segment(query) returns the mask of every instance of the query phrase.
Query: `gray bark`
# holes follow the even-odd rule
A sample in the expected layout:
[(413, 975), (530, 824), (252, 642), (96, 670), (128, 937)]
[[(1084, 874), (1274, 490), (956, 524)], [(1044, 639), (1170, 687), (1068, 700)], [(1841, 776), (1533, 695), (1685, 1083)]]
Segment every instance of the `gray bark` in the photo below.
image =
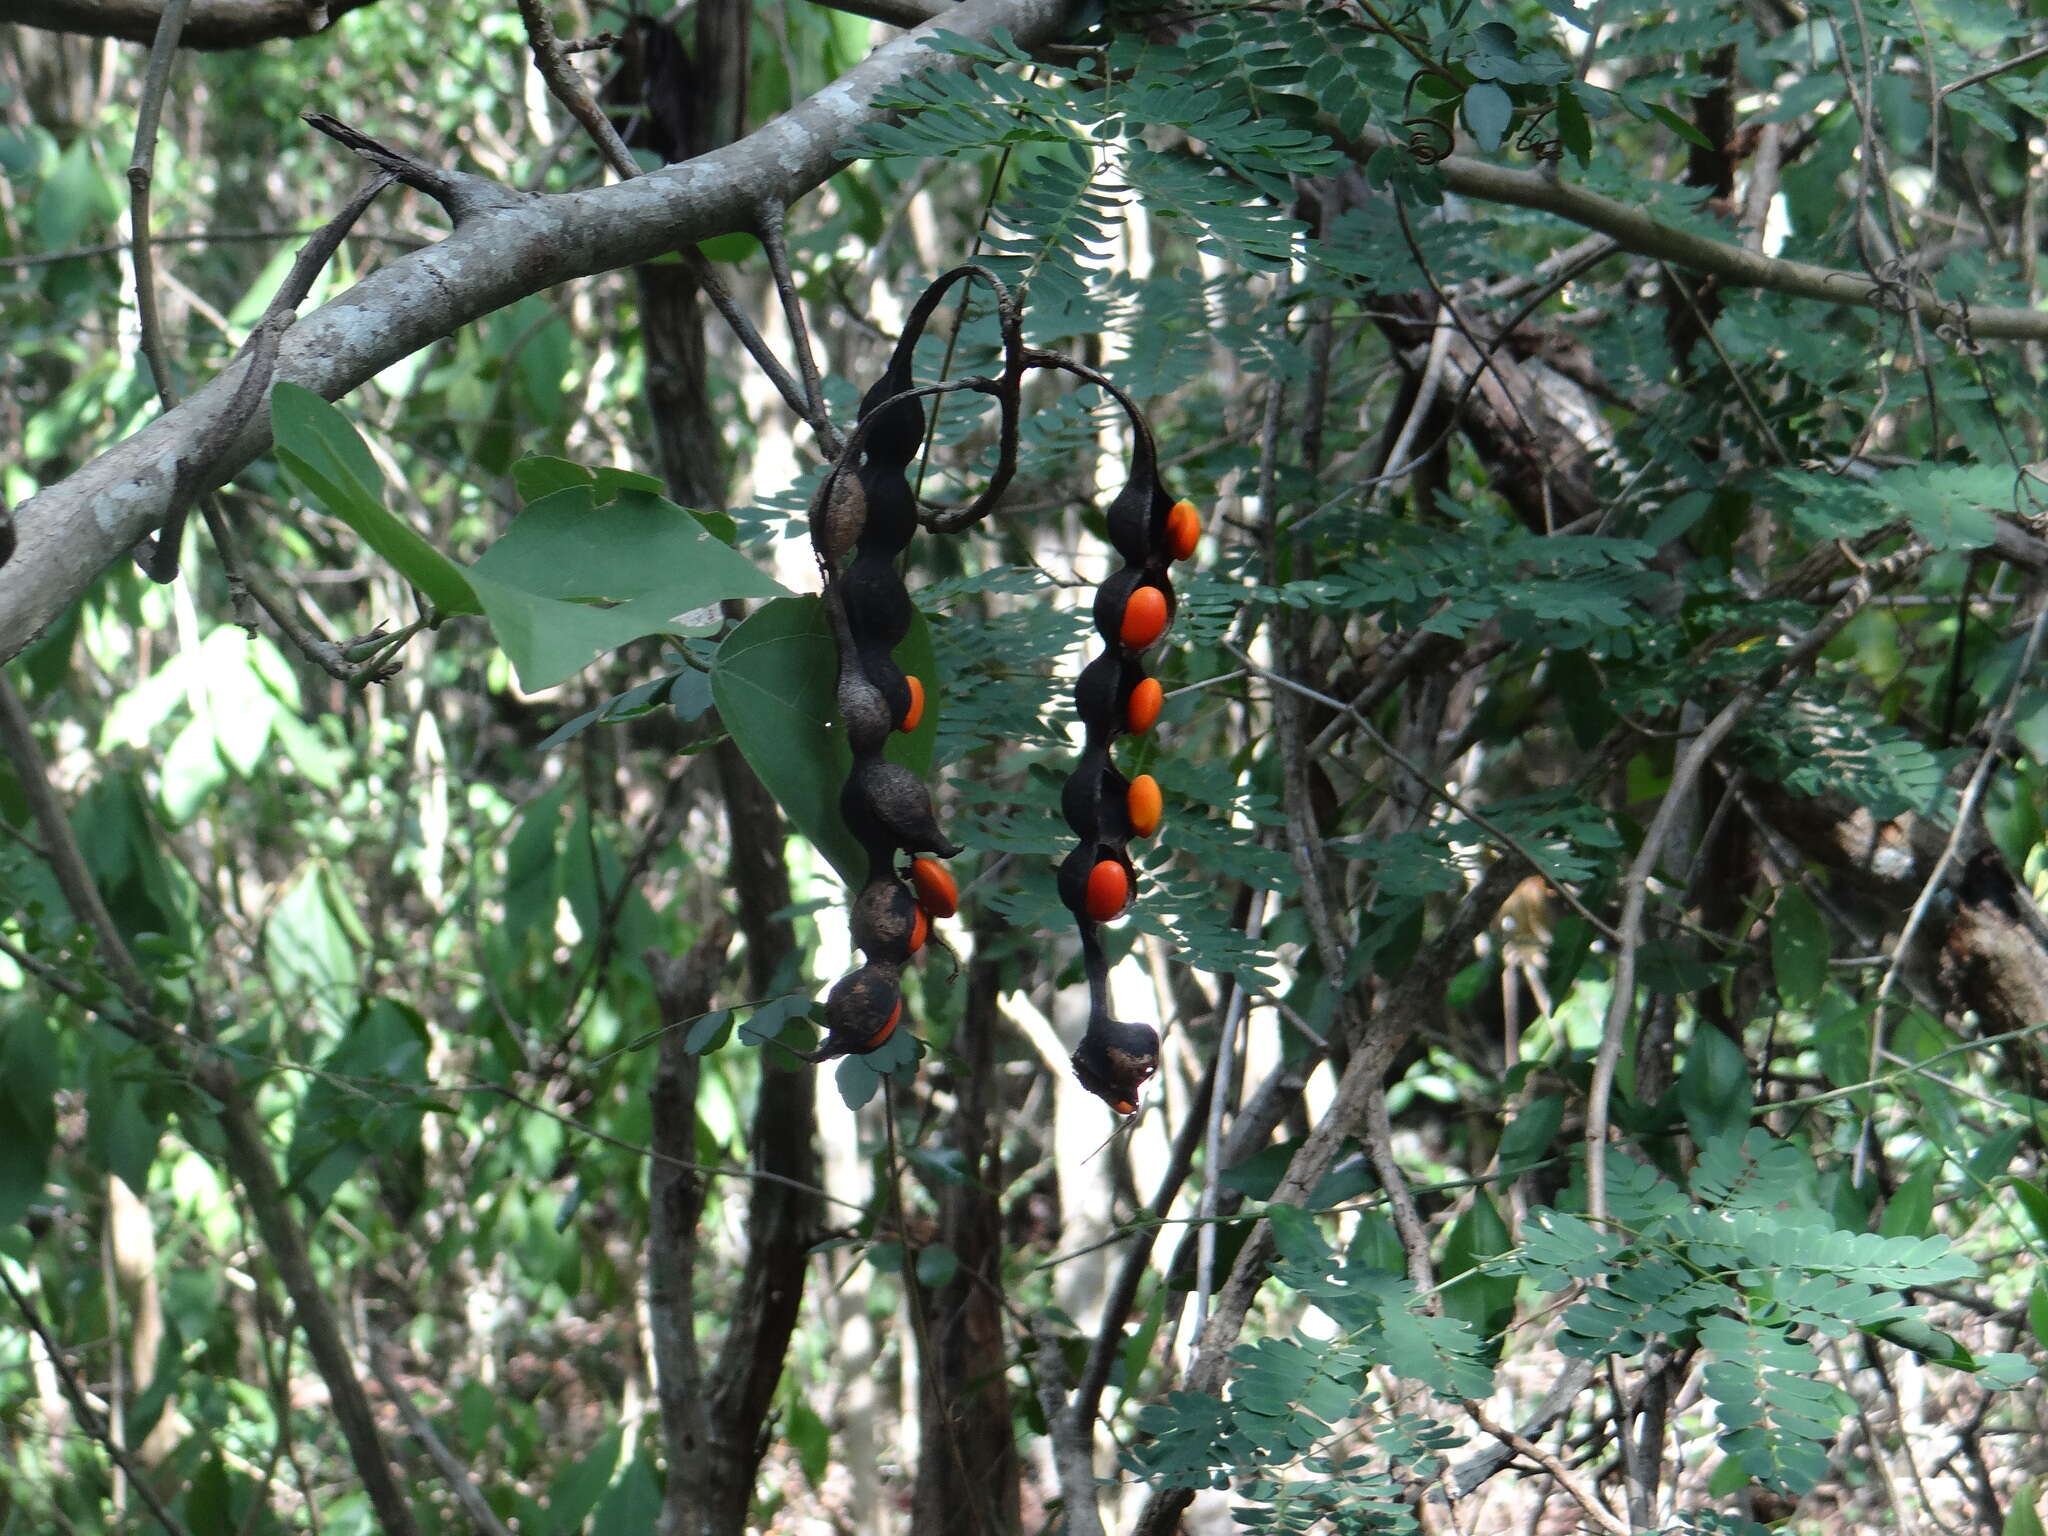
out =
[[(952, 56), (921, 46), (929, 25), (885, 44), (847, 74), (753, 134), (725, 148), (632, 181), (584, 191), (525, 199), (469, 217), (442, 242), (392, 262), (294, 324), (279, 345), (276, 376), (335, 400), (403, 357), (516, 300), (573, 279), (628, 266), (719, 234), (753, 227), (757, 207), (770, 198), (787, 206), (840, 169), (839, 149), (854, 130), (885, 115), (873, 104), (881, 92), (915, 73), (957, 67)], [(226, 434), (245, 359), (232, 364), (172, 410), (16, 510), (17, 553), (0, 572), (0, 662), (17, 655), (110, 565), (169, 516), (180, 469), (217, 441), (227, 445), (187, 489), (201, 493), (224, 484), (272, 445), (267, 411)], [(1054, 33), (1064, 14), (1064, 0), (964, 0), (944, 16), (949, 30), (982, 41), (1004, 27), (1027, 47)]]

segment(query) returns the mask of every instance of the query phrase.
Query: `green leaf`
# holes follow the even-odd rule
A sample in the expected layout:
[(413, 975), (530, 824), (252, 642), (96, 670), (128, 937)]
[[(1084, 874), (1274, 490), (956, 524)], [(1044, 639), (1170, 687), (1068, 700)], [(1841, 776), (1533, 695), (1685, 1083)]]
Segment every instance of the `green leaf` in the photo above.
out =
[(1719, 1136), (1729, 1136), (1740, 1142), (1746, 1133), (1755, 1098), (1755, 1084), (1745, 1052), (1718, 1030), (1701, 1021), (1696, 1022), (1677, 1085), (1678, 1102), (1696, 1144), (1704, 1146)]
[(340, 1043), (323, 1059), (296, 1120), (286, 1160), (288, 1186), (317, 1214), (364, 1159), (372, 1156), (403, 1157), (417, 1150), (427, 1098), (427, 1033), (423, 1019), (408, 1006), (378, 998), (355, 1020)]
[(739, 1031), (741, 1040), (748, 1045), (758, 1045), (778, 1037), (792, 1020), (810, 1015), (814, 1006), (814, 998), (807, 992), (789, 994), (766, 1002), (755, 1008)]
[[(712, 673), (712, 692), (727, 731), (788, 817), (830, 863), (849, 889), (858, 889), (867, 879), (866, 857), (847, 830), (839, 810), (839, 794), (852, 763), (836, 713), (837, 650), (818, 598), (804, 597), (771, 600), (736, 628), (721, 644)], [(927, 707), (917, 732), (892, 736), (887, 755), (922, 776), (928, 774), (939, 709), (930, 634), (919, 614), (895, 655), (900, 665), (926, 682)]]
[(832, 1442), (829, 1426), (800, 1392), (791, 1392), (785, 1411), (783, 1429), (790, 1446), (795, 1450), (806, 1479), (815, 1491), (821, 1489), (830, 1470)]
[(1295, 1262), (1306, 1262), (1328, 1257), (1330, 1250), (1315, 1217), (1294, 1205), (1268, 1205), (1264, 1213), (1270, 1224), (1275, 1245), (1282, 1257)]
[(592, 1529), (610, 1536), (652, 1536), (661, 1512), (661, 1486), (647, 1453), (643, 1451), (635, 1457), (592, 1514)]
[(1959, 1369), (1970, 1369), (1974, 1362), (1968, 1350), (1957, 1340), (1917, 1316), (1883, 1320), (1870, 1328), (1870, 1332), (1927, 1360)]
[(326, 511), (348, 525), (422, 593), (442, 615), (476, 614), (484, 610), (461, 568), (429, 544), (411, 526), (384, 508), (382, 476), (355, 429), (338, 410), (314, 392), (282, 380), (271, 388), (272, 425), (278, 460), (295, 483)]
[(1691, 144), (1704, 149), (1712, 150), (1716, 147), (1694, 124), (1669, 108), (1657, 103), (1647, 103), (1650, 112), (1653, 117)]
[(684, 1050), (691, 1054), (702, 1054), (719, 1049), (724, 1045), (730, 1032), (731, 1014), (729, 1009), (717, 1009), (706, 1014), (691, 1025), (684, 1042)]
[(2037, 1234), (2044, 1242), (2048, 1242), (2048, 1191), (2044, 1191), (2039, 1184), (2017, 1176), (2012, 1176), (2006, 1181), (2019, 1198), (2034, 1226)]
[(1498, 1162), (1503, 1179), (1511, 1178), (1547, 1158), (1554, 1138), (1561, 1127), (1567, 1103), (1562, 1094), (1546, 1094), (1530, 1100), (1502, 1132), (1498, 1149)]
[(1513, 104), (1506, 90), (1498, 84), (1481, 80), (1467, 89), (1463, 102), (1464, 116), (1480, 147), (1490, 153), (1498, 150), (1512, 118)]
[(2007, 1515), (2001, 1527), (2001, 1536), (2047, 1536), (2039, 1511), (2039, 1479), (2031, 1479), (2016, 1487), (2012, 1493)]
[(744, 556), (718, 541), (687, 511), (634, 485), (600, 508), (595, 486), (572, 485), (531, 504), (469, 573), (500, 643), (518, 668), (522, 685), (532, 691), (561, 682), (603, 654), (633, 639), (652, 634), (708, 634), (723, 622), (716, 606), (727, 598), (776, 596), (785, 590)]
[(1447, 1236), (1439, 1275), (1446, 1281), (1442, 1294), (1444, 1312), (1467, 1323), (1480, 1338), (1493, 1338), (1513, 1323), (1518, 1282), (1513, 1274), (1491, 1274), (1478, 1267), (1483, 1261), (1503, 1255), (1513, 1247), (1513, 1238), (1492, 1199), (1482, 1190), (1477, 1192), (1472, 1205), (1453, 1223)]
[(622, 1430), (615, 1426), (603, 1434), (589, 1452), (562, 1470), (555, 1480), (548, 1501), (552, 1530), (569, 1534), (578, 1531), (610, 1484), (619, 1459), (623, 1441)]
[(1556, 101), (1555, 119), (1560, 142), (1582, 167), (1590, 163), (1593, 140), (1590, 123), (1585, 109), (1576, 95), (1570, 91), (1560, 91)]
[(916, 1273), (920, 1284), (930, 1291), (943, 1288), (958, 1271), (958, 1257), (950, 1247), (941, 1243), (926, 1245), (919, 1251), (916, 1263)]
[(513, 481), (523, 503), (532, 503), (556, 491), (593, 483), (591, 472), (580, 465), (557, 457), (542, 455), (533, 455), (517, 461), (510, 467)]
[(2030, 1292), (2028, 1299), (2028, 1311), (2029, 1321), (2038, 1343), (2048, 1349), (2048, 1282), (2037, 1281)]
[(1935, 1185), (1938, 1166), (1937, 1161), (1929, 1160), (1902, 1184), (1887, 1203), (1879, 1222), (1878, 1232), (1885, 1237), (1925, 1237), (1931, 1232)]
[(12, 1096), (0, 1095), (0, 1229), (18, 1223), (42, 1193), (55, 1138), (54, 1115), (32, 1117), (23, 1113)]
[(1827, 924), (1812, 901), (1797, 884), (1789, 884), (1781, 889), (1771, 913), (1771, 948), (1774, 978), (1780, 998), (1793, 1008), (1810, 1008), (1820, 998), (1826, 979), (1830, 942)]

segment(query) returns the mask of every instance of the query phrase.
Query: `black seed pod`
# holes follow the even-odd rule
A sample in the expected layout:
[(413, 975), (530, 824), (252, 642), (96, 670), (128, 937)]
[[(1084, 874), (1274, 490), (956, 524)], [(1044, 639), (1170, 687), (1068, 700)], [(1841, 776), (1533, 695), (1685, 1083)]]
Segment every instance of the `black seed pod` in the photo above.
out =
[(911, 691), (904, 673), (896, 663), (889, 646), (871, 642), (859, 645), (857, 653), (858, 663), (866, 678), (880, 694), (889, 720), (892, 724), (902, 719), (911, 702)]
[(917, 526), (914, 494), (901, 468), (883, 468), (870, 463), (857, 473), (864, 500), (864, 521), (858, 544), (862, 552), (893, 560), (903, 552), (915, 534)]
[(847, 620), (857, 644), (865, 648), (893, 649), (908, 632), (912, 618), (912, 605), (891, 559), (870, 556), (865, 550), (855, 558), (839, 584)]
[(1077, 681), (1075, 692), (1076, 710), (1091, 738), (1099, 734), (1105, 741), (1114, 735), (1121, 716), (1121, 706), (1141, 673), (1135, 664), (1127, 663), (1115, 650), (1101, 654), (1084, 667)]
[(930, 853), (949, 859), (963, 850), (945, 837), (936, 824), (928, 787), (908, 769), (881, 758), (857, 763), (848, 787), (864, 797), (868, 809), (888, 832), (897, 847), (908, 853)]
[(1114, 1020), (1109, 1013), (1106, 960), (1099, 925), (1122, 912), (1138, 888), (1127, 845), (1131, 837), (1130, 782), (1111, 761), (1111, 745), (1128, 727), (1132, 694), (1147, 677), (1141, 656), (1171, 621), (1176, 599), (1167, 572), (1171, 562), (1167, 531), (1173, 503), (1158, 480), (1152, 436), (1130, 400), (1119, 395), (1133, 426), (1137, 447), (1129, 480), (1107, 510), (1108, 535), (1125, 562), (1096, 591), (1092, 617), (1106, 648), (1082, 670), (1074, 698), (1086, 734), (1083, 750), (1062, 792), (1062, 812), (1079, 842), (1058, 867), (1058, 888), (1062, 901), (1076, 917), (1091, 991), (1089, 1024), (1071, 1060), (1081, 1083), (1123, 1115), (1135, 1111), (1139, 1089), (1157, 1070), (1158, 1034), (1151, 1026)]
[(829, 478), (829, 488), (812, 507), (811, 528), (814, 547), (822, 559), (833, 565), (854, 548), (866, 525), (866, 496), (858, 476), (852, 473), (842, 473)]
[(862, 417), (872, 419), (864, 446), (869, 464), (900, 471), (915, 457), (925, 431), (925, 413), (921, 401), (908, 400), (885, 406), (881, 403), (912, 388), (905, 356), (901, 370), (893, 363), (863, 399)]
[(1077, 1076), (1085, 1088), (1107, 1101), (1119, 1114), (1134, 1113), (1139, 1088), (1157, 1072), (1159, 1035), (1150, 1025), (1106, 1019), (1092, 1023), (1071, 1059)]
[(919, 913), (918, 903), (910, 890), (898, 880), (892, 878), (871, 883), (862, 890), (851, 911), (851, 928), (854, 945), (876, 959), (904, 963), (911, 954)]
[(836, 695), (837, 709), (846, 725), (849, 749), (857, 757), (878, 752), (886, 741), (892, 728), (891, 713), (883, 692), (872, 684), (858, 667), (842, 664)]
[(864, 1054), (882, 1045), (899, 1022), (902, 1003), (899, 965), (875, 960), (842, 978), (829, 992), (824, 1009), (827, 1037), (809, 1059), (816, 1062), (850, 1054)]
[[(928, 789), (913, 773), (884, 759), (883, 749), (893, 731), (910, 729), (923, 710), (927, 677), (914, 687), (892, 655), (915, 619), (897, 564), (918, 528), (916, 498), (904, 471), (922, 441), (926, 417), (921, 402), (898, 398), (913, 388), (909, 360), (936, 298), (958, 275), (945, 279), (916, 306), (889, 366), (863, 399), (859, 424), (838, 466), (837, 480), (813, 510), (813, 536), (825, 569), (824, 603), (838, 652), (835, 698), (854, 764), (840, 791), (840, 814), (868, 861), (867, 881), (852, 904), (851, 933), (867, 962), (834, 986), (825, 1003), (827, 1038), (813, 1060), (873, 1050), (890, 1037), (902, 1018), (900, 969), (922, 943), (932, 914), (904, 882), (897, 868), (901, 854), (951, 856), (961, 851), (937, 825)], [(936, 866), (920, 861), (911, 867), (922, 892), (934, 871), (948, 892), (953, 882)]]

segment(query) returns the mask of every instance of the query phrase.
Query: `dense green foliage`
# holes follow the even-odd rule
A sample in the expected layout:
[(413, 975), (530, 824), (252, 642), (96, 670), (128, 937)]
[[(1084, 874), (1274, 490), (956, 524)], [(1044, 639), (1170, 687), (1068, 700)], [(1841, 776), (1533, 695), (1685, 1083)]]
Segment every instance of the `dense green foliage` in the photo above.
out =
[[(1451, 2), (1089, 14), (1049, 47), (937, 31), (792, 215), (791, 269), (818, 347), (825, 399), (843, 431), (905, 305), (939, 269), (975, 260), (1020, 295), (1028, 339), (1088, 361), (1150, 411), (1170, 484), (1208, 516), (1197, 563), (1179, 570), (1159, 731), (1118, 749), (1169, 805), (1132, 917), (1111, 930), (1123, 1016), (1157, 1019), (1167, 1065), (1127, 1134), (1065, 1080), (1077, 1024), (1071, 925), (1054, 883), (1088, 597), (1128, 447), (1118, 412), (1087, 386), (1033, 378), (1016, 479), (989, 522), (917, 539), (908, 575), (919, 621), (898, 656), (932, 685), (925, 725), (891, 747), (930, 778), (967, 899), (909, 986), (911, 1028), (820, 1077), (813, 1171), (777, 1172), (775, 1085), (815, 1036), (860, 859), (837, 813), (846, 761), (804, 519), (824, 455), (714, 319), (703, 382), (718, 447), (736, 467), (724, 504), (686, 506), (657, 448), (697, 427), (646, 404), (662, 361), (648, 283), (674, 263), (521, 297), (332, 403), (289, 383), (267, 393), (275, 443), (218, 505), (233, 575), (198, 518), (169, 587), (125, 565), (7, 666), (37, 758), (0, 762), (0, 1533), (148, 1528), (114, 1440), (192, 1533), (378, 1530), (270, 1228), (280, 1210), (302, 1230), (410, 1502), (428, 1531), (479, 1528), (454, 1489), (527, 1533), (654, 1531), (679, 1474), (662, 1331), (677, 1318), (711, 1374), (751, 1364), (768, 1391), (734, 1529), (1165, 1531), (1195, 1489), (1273, 1532), (1560, 1528), (1753, 1533), (1760, 1524), (2029, 1536), (2048, 1459), (2048, 312), (2037, 309), (2047, 77), (2029, 7)], [(431, 161), (565, 193), (601, 179), (601, 159), (533, 78), (518, 15), (379, 0), (329, 32), (180, 57), (154, 187), (175, 394), (223, 366), (331, 209), (344, 154), (296, 121), (322, 109)], [(19, 507), (157, 411), (135, 332), (132, 259), (117, 246), (144, 49), (0, 25), (0, 497)], [(820, 8), (761, 7), (746, 19), (749, 130), (849, 69), (872, 24)], [(802, 1303), (758, 1360), (716, 1357), (768, 1247), (752, 1200), (776, 1180), (823, 1191), (786, 1279)], [(447, 232), (432, 202), (387, 192), (304, 310)], [(921, 494), (969, 499), (997, 456), (994, 409), (949, 395), (938, 410)], [(742, 756), (779, 806), (790, 884), (776, 913), (748, 881)], [(986, 302), (935, 324), (918, 354), (923, 380), (991, 372), (999, 339)], [(715, 941), (715, 985), (688, 1018), (667, 1018), (643, 956)], [(757, 321), (776, 308), (763, 246), (738, 230), (704, 248)], [(266, 1202), (223, 1111), (224, 1072), (276, 1153), (282, 1201)], [(1557, 188), (1656, 219), (1658, 242), (1592, 240)], [(989, 1472), (949, 1436), (993, 1432), (1028, 1449)], [(649, 1173), (687, 1171), (696, 1191), (679, 1232)], [(279, 609), (364, 673), (349, 681), (275, 622)], [(388, 1399), (411, 1398), (447, 1455), (420, 1453)], [(109, 927), (61, 879), (72, 843)], [(652, 1151), (681, 1092), (686, 1156)], [(1043, 1436), (1119, 1485), (1077, 1479), (1071, 1457), (1031, 1460)]]

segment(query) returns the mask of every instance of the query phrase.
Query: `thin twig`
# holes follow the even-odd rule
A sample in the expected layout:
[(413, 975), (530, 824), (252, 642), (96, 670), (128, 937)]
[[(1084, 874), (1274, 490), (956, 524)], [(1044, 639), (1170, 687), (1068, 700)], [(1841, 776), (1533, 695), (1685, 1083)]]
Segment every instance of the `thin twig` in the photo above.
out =
[(131, 192), (131, 251), (137, 286), (137, 310), (141, 352), (149, 365), (160, 406), (168, 411), (176, 401), (176, 394), (155, 286), (149, 226), (154, 161), (163, 104), (174, 65), (179, 38), (190, 10), (190, 0), (166, 0), (156, 29), (140, 95), (136, 133), (127, 174)]
[(1122, 1326), (1135, 1299), (1163, 1222), (1189, 1172), (1203, 1133), (1206, 1106), (1212, 1101), (1218, 1083), (1215, 1058), (1187, 1106), (1149, 1210), (1102, 1242), (1131, 1239), (1105, 1301), (1102, 1320), (1068, 1410), (1073, 1419), (1092, 1426), (1114, 1365), (1124, 1341)]
[[(1494, 822), (1391, 743), (1378, 729), (1352, 706), (1255, 663), (1245, 653), (1226, 643), (1224, 647), (1252, 674), (1342, 713), (1386, 756), (1494, 840), (1538, 870), (1543, 867), (1525, 842)], [(1604, 937), (1618, 941), (1620, 932), (1588, 908), (1565, 883), (1548, 881), (1572, 909)]]
[(1611, 1098), (1634, 995), (1637, 958), (1650, 882), (1678, 817), (1711, 758), (1737, 726), (1786, 676), (1803, 669), (1864, 606), (1879, 579), (1907, 571), (1931, 553), (1930, 546), (1916, 538), (1887, 558), (1860, 568), (1850, 591), (1784, 653), (1783, 657), (1753, 679), (1710, 720), (1679, 754), (1667, 788), (1624, 883), (1624, 901), (1612, 981), (1612, 992), (1588, 1095), (1585, 1136), (1588, 1218), (1598, 1224), (1607, 1219), (1605, 1148), (1609, 1127)]
[[(1207, 1115), (1204, 1139), (1206, 1155), (1198, 1214), (1202, 1221), (1197, 1238), (1197, 1284), (1193, 1330), (1197, 1335), (1205, 1322), (1214, 1285), (1217, 1234), (1215, 1222), (1220, 1198), (1224, 1140), (1223, 1120), (1227, 1109), (1234, 1108), (1240, 1037), (1249, 999), (1246, 989), (1233, 976), (1231, 994), (1225, 1010)], [(1247, 944), (1255, 946), (1262, 941), (1268, 893), (1265, 889), (1252, 890), (1244, 934)], [(1263, 832), (1258, 842), (1263, 848), (1266, 840)]]
[(1538, 1465), (1551, 1475), (1594, 1521), (1613, 1536), (1630, 1536), (1630, 1525), (1607, 1507), (1592, 1489), (1555, 1455), (1519, 1433), (1495, 1422), (1478, 1402), (1467, 1399), (1462, 1404), (1480, 1428), (1500, 1442)]
[(120, 1027), (137, 1039), (157, 1043), (166, 1030), (153, 1011), (151, 988), (128, 948), (84, 862), (67, 817), (50, 784), (26, 711), (9, 678), (0, 672), (0, 749), (12, 763), (19, 787), (41, 834), (45, 857), (75, 918), (88, 929), (95, 941), (99, 959), (132, 1012)]
[[(2002, 758), (2026, 680), (2030, 678), (2048, 628), (2048, 600), (2043, 600), (2031, 626), (2007, 693), (1988, 726), (1986, 740), (1956, 809), (1952, 830), (1912, 906), (1896, 940), (1873, 1003), (1867, 1073), (1874, 1078), (1885, 1049), (1887, 1005), (1899, 979), (1908, 952), (1966, 839), (1976, 831), (1981, 801), (1988, 788), (1992, 771)], [(1861, 1182), (1869, 1137), (1859, 1135), (1853, 1161), (1853, 1180)]]
[(771, 199), (759, 204), (757, 216), (760, 238), (770, 266), (798, 367), (807, 408), (802, 414), (818, 433), (826, 453), (836, 457), (841, 447), (827, 417), (820, 373), (816, 362), (791, 268), (785, 235), (786, 211), (782, 204)]
[(369, 1341), (368, 1356), (369, 1366), (415, 1439), (426, 1450), (456, 1499), (483, 1536), (512, 1536), (508, 1528), (500, 1521), (470, 1477), (468, 1468), (444, 1443), (396, 1375), (383, 1340), (374, 1336)]
[(640, 175), (639, 166), (607, 115), (602, 111), (574, 67), (568, 63), (545, 0), (517, 0), (536, 67), (552, 93), (583, 127), (603, 158), (623, 181)]
[(1985, 82), (2048, 56), (2048, 42), (2044, 42), (2010, 59), (1972, 73), (1940, 87), (1936, 95), (1937, 104), (1945, 102), (1946, 98), (1956, 92)]
[(821, 442), (828, 425), (812, 418), (803, 388), (776, 356), (750, 319), (724, 286), (709, 263), (693, 245), (680, 252), (686, 270), (713, 304), (734, 334), (769, 379), (794, 414), (820, 432)]
[(93, 1408), (90, 1398), (37, 1309), (0, 1264), (0, 1282), (20, 1314), (40, 1342), (57, 1375), (61, 1387), (81, 1425), (103, 1448), (150, 1508), (157, 1521), (170, 1536), (189, 1536), (189, 1532), (158, 1496), (149, 1479), (148, 1470), (118, 1444), (106, 1419)]

